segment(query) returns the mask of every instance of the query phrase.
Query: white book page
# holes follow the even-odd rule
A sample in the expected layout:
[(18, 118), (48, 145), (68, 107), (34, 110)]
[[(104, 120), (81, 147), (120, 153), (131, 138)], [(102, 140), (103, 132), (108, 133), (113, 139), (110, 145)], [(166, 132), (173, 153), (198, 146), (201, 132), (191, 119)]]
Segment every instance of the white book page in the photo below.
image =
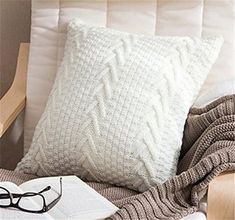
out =
[[(21, 210), (13, 208), (0, 208), (0, 219), (3, 220), (44, 220), (50, 220), (54, 219), (47, 213), (39, 214), (30, 213), (21, 211)], [(13, 183), (9, 182), (0, 182), (0, 186), (5, 188), (11, 192), (12, 193), (24, 193), (18, 186)], [(32, 206), (39, 206), (32, 200), (31, 200)], [(18, 199), (19, 198), (15, 198), (14, 200), (13, 198), (13, 203), (16, 203)]]
[[(63, 176), (62, 179), (62, 196), (59, 202), (50, 210), (47, 212), (55, 219), (77, 219), (75, 220), (83, 219), (103, 219), (111, 215), (119, 209), (84, 182), (75, 176)], [(57, 194), (54, 192), (59, 192), (60, 188), (60, 177), (50, 177), (46, 178), (41, 178), (32, 180), (22, 184), (20, 187), (25, 191), (31, 190), (34, 191), (39, 191), (48, 186), (50, 186), (54, 189), (42, 194), (46, 196), (46, 201), (49, 202), (56, 198)]]

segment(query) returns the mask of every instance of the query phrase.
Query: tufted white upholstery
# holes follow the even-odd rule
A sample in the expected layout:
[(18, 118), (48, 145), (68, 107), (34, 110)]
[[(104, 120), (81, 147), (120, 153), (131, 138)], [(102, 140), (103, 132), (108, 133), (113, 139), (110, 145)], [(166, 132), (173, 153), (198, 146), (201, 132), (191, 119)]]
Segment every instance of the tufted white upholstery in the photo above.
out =
[(235, 93), (235, 79), (234, 62), (235, 46), (234, 42), (235, 36), (235, 0), (147, 0), (143, 1), (137, 0), (122, 1), (118, 0), (54, 0), (50, 1), (40, 0), (32, 0), (32, 14), (31, 45), (28, 74), (27, 97), (27, 103), (25, 125), (25, 151), (27, 151), (30, 144), (35, 127), (45, 106), (55, 75), (57, 68), (63, 55), (63, 48), (65, 37), (66, 24), (72, 17), (77, 17), (86, 22), (94, 25), (105, 26), (121, 30), (137, 33), (164, 35), (185, 35), (196, 36), (223, 35), (225, 42), (218, 60), (210, 74), (195, 104), (199, 106), (203, 105), (222, 95)]

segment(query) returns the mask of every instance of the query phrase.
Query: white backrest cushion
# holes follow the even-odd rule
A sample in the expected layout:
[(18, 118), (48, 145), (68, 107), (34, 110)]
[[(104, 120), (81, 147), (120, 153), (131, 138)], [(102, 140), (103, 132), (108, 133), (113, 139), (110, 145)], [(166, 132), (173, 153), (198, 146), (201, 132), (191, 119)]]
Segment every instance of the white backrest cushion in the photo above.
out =
[(65, 38), (65, 28), (67, 23), (71, 18), (76, 17), (89, 24), (109, 27), (124, 31), (154, 35), (185, 35), (194, 36), (223, 35), (225, 42), (219, 57), (199, 95), (195, 105), (202, 106), (220, 96), (233, 93), (235, 92), (235, 78), (234, 63), (235, 45), (234, 47), (235, 4), (233, 0), (196, 0), (181, 1), (165, 0), (131, 1), (116, 1), (112, 0), (108, 1), (60, 0), (32, 0), (32, 15), (31, 44), (28, 71), (27, 96), (27, 102), (25, 122), (25, 153), (30, 145), (35, 127), (43, 111), (56, 74), (57, 68), (63, 55), (63, 49)]

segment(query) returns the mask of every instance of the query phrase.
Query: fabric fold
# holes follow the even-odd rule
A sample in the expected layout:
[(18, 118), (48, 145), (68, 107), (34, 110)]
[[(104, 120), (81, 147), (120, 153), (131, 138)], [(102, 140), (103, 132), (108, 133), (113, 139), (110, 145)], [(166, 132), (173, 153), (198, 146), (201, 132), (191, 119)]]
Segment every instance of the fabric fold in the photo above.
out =
[(181, 159), (178, 168), (178, 175), (162, 184), (156, 185), (145, 192), (132, 197), (131, 201), (123, 205), (119, 211), (109, 218), (109, 220), (130, 219), (134, 219), (132, 216), (141, 216), (135, 219), (168, 219), (180, 219), (198, 210), (199, 202), (205, 194), (212, 179), (222, 173), (228, 171), (235, 171), (235, 95), (231, 95), (220, 98), (203, 108), (191, 108), (185, 127), (184, 139)]

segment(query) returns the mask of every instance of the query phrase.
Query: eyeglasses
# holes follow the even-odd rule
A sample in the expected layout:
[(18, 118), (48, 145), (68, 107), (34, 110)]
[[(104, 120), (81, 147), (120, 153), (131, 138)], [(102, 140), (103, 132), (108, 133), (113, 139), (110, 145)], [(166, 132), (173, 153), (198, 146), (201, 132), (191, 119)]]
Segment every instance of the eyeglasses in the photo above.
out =
[[(33, 213), (42, 213), (46, 212), (56, 205), (60, 199), (62, 195), (62, 176), (60, 179), (60, 191), (59, 193), (52, 189), (51, 186), (48, 186), (42, 190), (38, 192), (28, 192), (21, 194), (14, 193), (10, 193), (6, 188), (2, 187), (0, 187), (0, 207), (4, 208), (13, 207), (18, 209), (22, 211)], [(47, 205), (46, 204), (46, 200), (44, 196), (41, 194), (43, 193), (50, 190), (51, 189), (59, 195), (52, 201)], [(33, 198), (38, 201), (37, 202), (38, 206), (33, 207), (32, 204), (28, 198)], [(14, 204), (13, 201), (14, 197), (19, 199)]]

